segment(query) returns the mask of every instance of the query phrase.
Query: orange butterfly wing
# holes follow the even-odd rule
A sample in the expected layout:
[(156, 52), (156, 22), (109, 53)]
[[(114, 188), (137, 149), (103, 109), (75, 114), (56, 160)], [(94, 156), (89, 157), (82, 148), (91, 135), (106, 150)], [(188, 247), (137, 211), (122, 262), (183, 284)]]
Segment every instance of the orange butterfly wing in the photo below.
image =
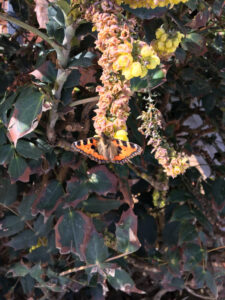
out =
[(86, 139), (77, 141), (72, 144), (72, 150), (77, 151), (87, 156), (91, 159), (96, 161), (99, 163), (105, 163), (109, 160), (102, 155), (98, 153), (97, 144), (99, 140), (99, 138), (88, 138)]
[(139, 145), (129, 142), (116, 139), (114, 139), (113, 138), (112, 143), (117, 146), (118, 150), (118, 155), (115, 156), (112, 162), (122, 164), (126, 163), (132, 158), (137, 155), (139, 155), (141, 154), (143, 150)]

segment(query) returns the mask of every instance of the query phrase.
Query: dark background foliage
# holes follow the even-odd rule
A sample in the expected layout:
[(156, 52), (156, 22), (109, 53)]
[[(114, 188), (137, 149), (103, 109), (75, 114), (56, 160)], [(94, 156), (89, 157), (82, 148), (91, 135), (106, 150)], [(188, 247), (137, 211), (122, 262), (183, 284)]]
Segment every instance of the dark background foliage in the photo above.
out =
[[(149, 72), (147, 79), (132, 79), (132, 88), (135, 92), (130, 102), (131, 114), (128, 120), (129, 139), (144, 148), (144, 154), (132, 160), (135, 165), (99, 165), (83, 156), (70, 151), (70, 145), (73, 141), (94, 135), (92, 120), (96, 99), (95, 87), (100, 83), (101, 70), (97, 64), (100, 53), (94, 49), (95, 34), (90, 23), (80, 21), (75, 29), (67, 64), (64, 68), (69, 71), (59, 98), (53, 96), (59, 70), (59, 58), (49, 43), (17, 26), (12, 34), (4, 33), (0, 35), (0, 205), (0, 299), (114, 299), (199, 299), (225, 299), (224, 260), (225, 169), (224, 165), (225, 109), (224, 102), (225, 84), (224, 35), (224, 1), (190, 1), (170, 9), (148, 10), (144, 8), (133, 10), (124, 5), (124, 10), (136, 16), (140, 25), (137, 30), (148, 43), (153, 39), (155, 31), (163, 22), (170, 28), (181, 31), (186, 35), (173, 57), (166, 61), (162, 67)], [(140, 125), (139, 115), (146, 106), (145, 98), (148, 94), (148, 82), (154, 99), (166, 122), (165, 134), (169, 142), (192, 157), (192, 166), (184, 174), (173, 179), (167, 178), (155, 159), (147, 142), (137, 129)], [(40, 29), (60, 46), (63, 42), (66, 25), (64, 16), (69, 2), (62, 0), (49, 6), (47, 29)], [(12, 0), (11, 4), (17, 18), (38, 29), (33, 2)], [(57, 117), (57, 122), (51, 126), (53, 111)]]

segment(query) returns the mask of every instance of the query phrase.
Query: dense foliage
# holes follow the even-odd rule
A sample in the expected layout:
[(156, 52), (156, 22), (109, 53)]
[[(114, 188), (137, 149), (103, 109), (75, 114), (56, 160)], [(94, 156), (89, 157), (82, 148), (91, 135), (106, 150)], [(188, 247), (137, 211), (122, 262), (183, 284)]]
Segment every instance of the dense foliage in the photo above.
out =
[[(9, 32), (0, 35), (0, 235), (0, 299), (75, 299), (79, 296), (83, 299), (162, 299), (225, 299), (224, 225), (225, 205), (225, 144), (225, 114), (224, 97), (225, 91), (224, 26), (225, 20), (224, 1), (213, 0), (103, 1), (60, 0), (56, 1), (11, 0), (14, 18), (1, 7), (0, 20), (9, 26)], [(71, 145), (74, 141), (105, 134), (109, 137), (138, 144), (143, 148), (143, 153), (124, 165), (111, 163), (99, 164), (84, 155), (72, 151)]]

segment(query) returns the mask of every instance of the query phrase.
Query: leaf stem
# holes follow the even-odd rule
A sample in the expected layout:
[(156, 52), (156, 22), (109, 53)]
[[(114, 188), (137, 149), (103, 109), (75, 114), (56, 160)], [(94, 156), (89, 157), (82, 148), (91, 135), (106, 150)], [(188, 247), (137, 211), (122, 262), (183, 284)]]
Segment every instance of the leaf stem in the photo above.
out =
[(53, 48), (54, 48), (57, 53), (57, 55), (62, 52), (63, 48), (64, 47), (58, 44), (44, 33), (39, 30), (38, 29), (23, 22), (9, 15), (4, 13), (0, 13), (0, 19), (13, 23), (34, 34), (39, 36), (40, 37), (45, 41)]

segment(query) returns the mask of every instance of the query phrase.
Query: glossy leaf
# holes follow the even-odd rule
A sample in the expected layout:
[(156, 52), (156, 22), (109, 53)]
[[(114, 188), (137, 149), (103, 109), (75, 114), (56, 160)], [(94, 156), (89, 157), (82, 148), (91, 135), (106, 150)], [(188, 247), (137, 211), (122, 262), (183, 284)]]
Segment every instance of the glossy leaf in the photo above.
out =
[(37, 126), (41, 115), (42, 109), (42, 101), (43, 103), (42, 95), (39, 91), (30, 87), (26, 87), (28, 88), (22, 90), (17, 99), (13, 113), (9, 122), (8, 129), (8, 135), (10, 139), (14, 144), (16, 146), (18, 139), (26, 135), (34, 130)]
[(127, 272), (121, 269), (116, 269), (114, 275), (114, 276), (109, 275), (107, 278), (108, 282), (112, 285), (114, 289), (123, 291), (124, 292), (129, 294), (132, 293), (138, 293), (143, 294), (144, 292), (136, 288), (134, 282), (130, 276)]
[(108, 257), (109, 256), (108, 249), (104, 244), (104, 241), (102, 237), (96, 232), (94, 232), (91, 236), (90, 240), (89, 241), (86, 246), (86, 253), (85, 251), (86, 257), (86, 262), (89, 264), (98, 264), (104, 262)]
[(156, 7), (155, 9), (139, 8), (134, 9), (130, 8), (131, 7), (127, 5), (123, 5), (123, 6), (126, 10), (130, 12), (136, 16), (141, 19), (148, 19), (158, 18), (162, 16), (166, 13), (167, 9), (167, 7)]
[(0, 148), (0, 165), (3, 165), (9, 163), (13, 156), (14, 152), (13, 146), (9, 144), (5, 144), (7, 145), (1, 145)]
[(179, 244), (183, 244), (181, 243), (189, 241), (194, 241), (198, 236), (197, 232), (196, 231), (195, 226), (189, 223), (188, 223), (184, 222), (186, 223), (181, 224), (179, 232)]
[(14, 156), (14, 157), (10, 162), (8, 170), (8, 172), (10, 176), (12, 181), (17, 181), (28, 182), (29, 180), (30, 173), (30, 169), (28, 165), (24, 159), (22, 157), (18, 156)]
[(78, 54), (70, 60), (69, 67), (82, 67), (86, 68), (92, 65), (92, 62), (96, 55), (91, 52), (87, 51), (89, 52), (83, 52)]
[(93, 229), (93, 226), (90, 219), (85, 215), (81, 212), (76, 211), (67, 209), (65, 212), (58, 220), (55, 227), (56, 247), (59, 249), (61, 254), (64, 254), (72, 252), (79, 256), (81, 260), (85, 260), (85, 256), (84, 252), (87, 244), (87, 241)]
[(128, 209), (125, 213), (124, 211), (119, 221), (116, 225), (116, 247), (119, 252), (126, 253), (131, 253), (137, 251), (140, 247), (141, 246), (137, 236), (137, 216), (134, 214), (132, 209)]
[(16, 202), (17, 196), (17, 185), (14, 183), (13, 185), (10, 181), (8, 177), (5, 177), (5, 178), (1, 176), (0, 179), (0, 203), (1, 203), (6, 206), (7, 206), (11, 205), (15, 200)]
[(103, 213), (107, 212), (111, 210), (118, 209), (121, 205), (122, 203), (116, 199), (111, 199), (100, 197), (94, 196), (90, 196), (88, 199), (83, 201), (78, 204), (77, 209), (84, 209), (86, 213), (87, 212), (98, 213)]
[(0, 237), (4, 237), (13, 235), (21, 231), (24, 227), (24, 223), (18, 216), (10, 215), (11, 216), (7, 216), (1, 220), (0, 221)]
[(64, 190), (61, 184), (61, 183), (56, 180), (51, 180), (40, 192), (39, 190), (38, 195), (34, 202), (32, 206), (32, 214), (35, 215), (39, 212), (41, 212), (45, 217), (49, 217), (57, 208), (62, 201), (62, 198), (64, 194)]
[(16, 151), (21, 155), (26, 158), (28, 158), (38, 160), (41, 156), (43, 152), (34, 144), (28, 141), (23, 140), (19, 140), (16, 147)]
[(26, 229), (18, 234), (12, 239), (11, 240), (7, 245), (15, 249), (16, 250), (24, 249), (28, 249), (32, 247), (32, 246), (37, 244), (38, 237), (34, 235), (36, 234), (35, 233), (29, 229)]

